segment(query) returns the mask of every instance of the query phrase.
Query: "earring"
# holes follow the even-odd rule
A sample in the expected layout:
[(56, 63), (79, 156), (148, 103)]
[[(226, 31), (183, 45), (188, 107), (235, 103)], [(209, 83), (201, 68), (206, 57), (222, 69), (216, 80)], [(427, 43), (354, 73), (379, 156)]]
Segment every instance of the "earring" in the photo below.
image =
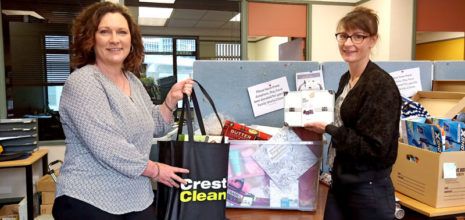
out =
[(133, 52), (134, 50), (134, 48), (131, 44), (131, 48), (130, 52)]

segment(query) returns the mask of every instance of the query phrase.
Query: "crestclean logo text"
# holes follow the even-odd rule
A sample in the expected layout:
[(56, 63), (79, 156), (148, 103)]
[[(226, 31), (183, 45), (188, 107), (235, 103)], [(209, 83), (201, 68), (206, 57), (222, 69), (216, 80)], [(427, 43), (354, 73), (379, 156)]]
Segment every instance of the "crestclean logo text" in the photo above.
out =
[(181, 185), (182, 192), (180, 194), (180, 201), (183, 202), (207, 201), (222, 200), (226, 200), (226, 192), (217, 192), (213, 191), (207, 192), (199, 192), (196, 190), (201, 189), (207, 190), (210, 189), (227, 189), (227, 179), (223, 178), (222, 180), (212, 180), (214, 181), (206, 180), (198, 180), (194, 181), (190, 179), (183, 179), (188, 183), (185, 185)]

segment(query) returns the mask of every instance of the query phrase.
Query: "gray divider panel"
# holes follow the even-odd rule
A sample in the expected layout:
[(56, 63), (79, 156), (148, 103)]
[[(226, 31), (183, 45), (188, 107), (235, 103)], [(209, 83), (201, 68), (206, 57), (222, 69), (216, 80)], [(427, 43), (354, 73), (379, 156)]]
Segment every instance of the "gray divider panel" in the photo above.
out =
[(465, 61), (436, 61), (433, 63), (434, 73), (434, 80), (465, 80)]
[(333, 62), (323, 62), (322, 64), (322, 68), (324, 80), (325, 88), (329, 90), (334, 90), (336, 93), (339, 83), (339, 81), (341, 77), (344, 73), (348, 71), (348, 64), (345, 62), (339, 61), (335, 61)]
[[(374, 63), (378, 65), (388, 73), (404, 69), (408, 69), (418, 67), (420, 68), (420, 77), (423, 91), (432, 91), (432, 62), (428, 61), (399, 61), (395, 62), (391, 61), (379, 61)], [(340, 61), (339, 62), (335, 61), (336, 62), (323, 62), (322, 67), (325, 84), (326, 89), (330, 89), (337, 90), (338, 85), (340, 78), (348, 69), (347, 63)]]
[[(236, 122), (243, 123), (248, 125), (253, 124), (268, 126), (283, 127), (284, 114), (282, 109), (255, 118), (253, 112), (247, 88), (262, 83), (276, 79), (284, 76), (287, 78), (289, 89), (295, 91), (295, 73), (300, 72), (306, 72), (320, 69), (318, 62), (290, 61), (269, 62), (251, 61), (195, 61), (193, 69), (193, 78), (198, 81), (203, 85), (214, 101), (219, 113), (226, 115)], [(203, 118), (214, 112), (201, 92), (196, 92)]]
[(404, 69), (408, 69), (418, 67), (420, 68), (420, 77), (423, 91), (431, 91), (432, 89), (432, 62), (430, 61), (395, 61), (397, 62), (389, 61), (381, 61), (377, 62), (374, 62), (377, 64), (388, 73), (401, 70)]

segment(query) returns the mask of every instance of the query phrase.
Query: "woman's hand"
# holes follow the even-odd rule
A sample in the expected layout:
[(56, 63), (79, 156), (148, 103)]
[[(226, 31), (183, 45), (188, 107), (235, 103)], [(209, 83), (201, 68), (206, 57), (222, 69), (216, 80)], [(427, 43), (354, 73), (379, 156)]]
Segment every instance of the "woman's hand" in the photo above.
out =
[(325, 133), (325, 129), (327, 125), (326, 123), (322, 122), (312, 122), (304, 125), (304, 128), (308, 130), (316, 133), (321, 134)]
[(155, 180), (164, 184), (170, 187), (174, 187), (179, 188), (179, 187), (178, 183), (187, 184), (185, 180), (184, 180), (175, 173), (189, 173), (189, 170), (181, 168), (170, 166), (166, 164), (156, 162), (149, 160), (148, 164), (145, 170), (141, 175), (146, 176), (155, 179)]
[(322, 139), (322, 135), (319, 133), (314, 132), (306, 128), (302, 127), (292, 127), (292, 129), (297, 136), (303, 141), (321, 141)]
[(179, 183), (186, 185), (187, 183), (186, 181), (176, 174), (177, 173), (189, 173), (189, 170), (181, 168), (170, 166), (166, 164), (160, 163), (158, 163), (159, 167), (160, 167), (160, 171), (159, 175), (155, 178), (155, 180), (164, 184), (170, 187), (174, 187), (179, 188)]
[(194, 86), (194, 81), (190, 78), (186, 79), (186, 80), (178, 82), (172, 86), (165, 100), (165, 105), (167, 105), (168, 109), (171, 110), (175, 109), (177, 106), (177, 102), (183, 98), (183, 94), (187, 94), (189, 96), (191, 95), (193, 86)]

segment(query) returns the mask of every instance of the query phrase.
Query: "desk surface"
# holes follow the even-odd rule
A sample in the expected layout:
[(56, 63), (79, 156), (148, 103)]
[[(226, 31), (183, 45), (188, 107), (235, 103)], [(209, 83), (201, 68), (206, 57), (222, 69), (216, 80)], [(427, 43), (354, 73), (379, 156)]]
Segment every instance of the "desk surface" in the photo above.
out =
[(443, 208), (435, 208), (427, 205), (407, 196), (401, 193), (397, 192), (395, 192), (395, 196), (401, 201), (399, 203), (404, 206), (409, 208), (422, 214), (430, 217), (434, 217), (447, 215), (451, 215), (465, 213), (465, 206), (459, 206)]
[(39, 149), (31, 154), (28, 158), (20, 160), (16, 160), (0, 162), (0, 168), (5, 167), (17, 167), (26, 166), (30, 165), (34, 163), (48, 153), (48, 150), (46, 149)]
[(280, 210), (258, 209), (251, 209), (229, 208), (226, 211), (226, 217), (230, 220), (247, 220), (251, 219), (260, 220), (286, 220), (290, 219), (295, 220), (318, 220), (323, 219), (326, 201), (328, 190), (328, 186), (320, 183), (319, 187), (318, 198), (317, 211), (308, 212), (292, 210)]

